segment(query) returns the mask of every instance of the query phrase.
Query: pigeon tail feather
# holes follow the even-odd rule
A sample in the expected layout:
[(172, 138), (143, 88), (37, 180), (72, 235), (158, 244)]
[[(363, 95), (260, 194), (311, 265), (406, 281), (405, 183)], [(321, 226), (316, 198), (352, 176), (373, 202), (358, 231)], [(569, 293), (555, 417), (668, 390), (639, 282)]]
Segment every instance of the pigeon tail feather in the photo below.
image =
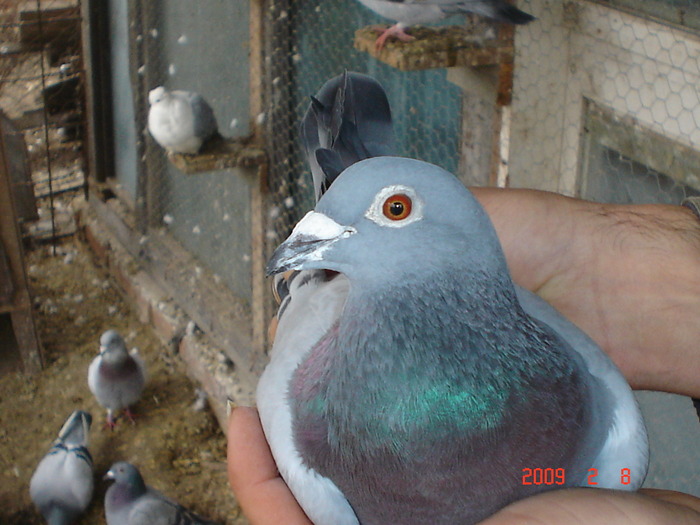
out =
[(504, 22), (506, 22), (517, 25), (521, 25), (526, 24), (535, 20), (534, 16), (527, 13), (510, 4), (505, 4), (497, 9), (495, 19)]

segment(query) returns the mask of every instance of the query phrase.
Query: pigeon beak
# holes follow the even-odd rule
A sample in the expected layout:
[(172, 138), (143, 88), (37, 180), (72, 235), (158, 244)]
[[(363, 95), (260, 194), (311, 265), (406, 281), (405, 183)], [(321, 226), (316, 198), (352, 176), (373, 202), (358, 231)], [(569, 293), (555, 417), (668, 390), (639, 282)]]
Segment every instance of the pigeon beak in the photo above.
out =
[[(275, 250), (266, 267), (266, 275), (272, 275), (289, 270), (311, 268), (308, 264), (323, 260), (323, 254), (336, 242), (356, 233), (356, 229), (350, 226), (344, 226), (334, 221), (324, 214), (311, 210), (295, 227), (290, 236)], [(313, 266), (313, 268), (320, 268), (320, 266)]]
[(113, 480), (115, 479), (115, 476), (111, 469), (104, 475), (103, 479), (104, 481)]

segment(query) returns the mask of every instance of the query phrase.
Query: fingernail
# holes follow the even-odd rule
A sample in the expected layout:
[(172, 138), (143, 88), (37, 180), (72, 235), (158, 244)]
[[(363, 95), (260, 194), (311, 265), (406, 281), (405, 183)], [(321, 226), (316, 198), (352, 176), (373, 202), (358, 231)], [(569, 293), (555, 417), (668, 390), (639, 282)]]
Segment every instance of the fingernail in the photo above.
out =
[(233, 400), (232, 399), (227, 397), (226, 402), (227, 419), (229, 417), (230, 417), (231, 413), (234, 409), (238, 407), (237, 403)]

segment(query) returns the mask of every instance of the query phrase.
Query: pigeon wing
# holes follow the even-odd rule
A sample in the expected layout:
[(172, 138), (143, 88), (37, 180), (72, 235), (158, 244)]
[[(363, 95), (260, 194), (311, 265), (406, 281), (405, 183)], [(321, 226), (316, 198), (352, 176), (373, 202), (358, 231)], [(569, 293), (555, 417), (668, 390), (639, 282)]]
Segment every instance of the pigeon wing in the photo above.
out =
[[(548, 326), (561, 338), (574, 357), (587, 372), (592, 398), (594, 427), (590, 429), (588, 443), (584, 445), (583, 455), (591, 455), (596, 458), (591, 467), (598, 470), (596, 481), (602, 487), (629, 490), (638, 489), (644, 480), (648, 464), (648, 445), (646, 431), (640, 410), (626, 380), (611, 360), (594, 341), (540, 297), (520, 287), (516, 287), (517, 296), (526, 313)], [(624, 483), (628, 479), (621, 477), (622, 469), (629, 469), (632, 476), (630, 483)]]
[(323, 270), (298, 272), (291, 281), (284, 284), (283, 289), (285, 296), (280, 307), (279, 322), (271, 355), (271, 360), (260, 378), (257, 390), (257, 404), (265, 434), (280, 472), (298, 501), (311, 520), (316, 523), (332, 523), (338, 525), (357, 525), (358, 521), (347, 500), (333, 482), (307, 467), (294, 447), (292, 427), (292, 417), (287, 394), (287, 386), (294, 371), (305, 355), (326, 332), (335, 324), (342, 310), (349, 287), (347, 279), (340, 274), (328, 275)]

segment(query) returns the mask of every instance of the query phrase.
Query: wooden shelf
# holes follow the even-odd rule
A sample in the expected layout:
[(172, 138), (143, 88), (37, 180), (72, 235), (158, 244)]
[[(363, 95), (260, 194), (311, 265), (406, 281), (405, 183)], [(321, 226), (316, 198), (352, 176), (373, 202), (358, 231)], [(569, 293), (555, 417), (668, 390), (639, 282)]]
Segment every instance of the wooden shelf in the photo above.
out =
[(482, 66), (490, 66), (513, 62), (514, 52), (512, 42), (494, 38), (487, 38), (480, 34), (461, 26), (445, 26), (443, 27), (414, 27), (409, 29), (409, 34), (415, 37), (414, 41), (405, 43), (395, 40), (389, 40), (381, 51), (375, 51), (375, 44), (378, 34), (372, 27), (361, 28), (355, 32), (354, 46), (357, 50), (366, 52), (381, 61), (402, 71), (408, 71), (465, 66), (477, 67)]
[(256, 167), (266, 164), (267, 158), (265, 151), (260, 147), (250, 144), (249, 138), (216, 139), (206, 146), (201, 153), (196, 155), (178, 154), (168, 154), (168, 158), (178, 169), (187, 174), (228, 169), (240, 167)]

